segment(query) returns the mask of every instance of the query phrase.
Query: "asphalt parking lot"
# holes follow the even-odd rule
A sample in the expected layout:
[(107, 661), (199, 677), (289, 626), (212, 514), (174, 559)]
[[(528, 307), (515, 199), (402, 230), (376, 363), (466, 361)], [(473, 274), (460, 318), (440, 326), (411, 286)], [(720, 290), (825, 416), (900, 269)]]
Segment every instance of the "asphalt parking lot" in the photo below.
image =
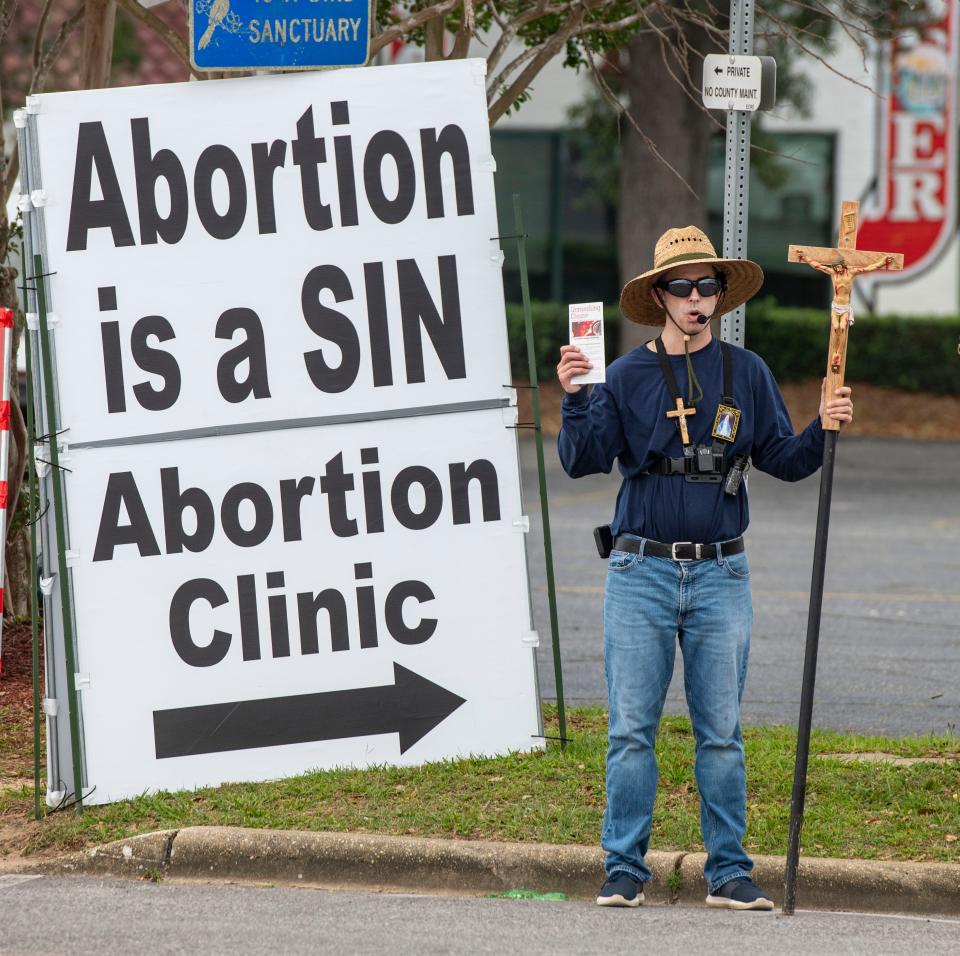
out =
[[(960, 444), (845, 438), (838, 442), (813, 725), (830, 729), (893, 735), (960, 732)], [(798, 714), (820, 480), (819, 473), (792, 485), (752, 471), (749, 484), (751, 523), (747, 536), (755, 610), (749, 677), (742, 705), (745, 724), (795, 724)], [(592, 527), (609, 521), (619, 480), (616, 473), (571, 480), (562, 472), (552, 440), (546, 441), (546, 455), (565, 698), (569, 704), (606, 703), (600, 618), (606, 564), (596, 556)], [(556, 697), (536, 471), (535, 442), (525, 437), (521, 444), (526, 509), (531, 519), (529, 554), (536, 623), (541, 642), (537, 657), (543, 698)], [(680, 654), (666, 705), (667, 713), (685, 713)]]

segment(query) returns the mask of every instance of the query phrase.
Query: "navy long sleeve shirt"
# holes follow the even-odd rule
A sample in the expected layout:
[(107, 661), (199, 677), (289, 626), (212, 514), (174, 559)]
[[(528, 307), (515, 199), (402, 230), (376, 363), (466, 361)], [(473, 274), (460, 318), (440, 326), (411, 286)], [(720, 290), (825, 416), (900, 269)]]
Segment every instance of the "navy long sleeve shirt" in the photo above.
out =
[[(558, 449), (561, 462), (569, 477), (610, 472), (615, 460), (623, 477), (611, 526), (614, 535), (627, 532), (662, 542), (685, 541), (708, 543), (732, 539), (744, 533), (750, 519), (745, 484), (736, 496), (724, 494), (723, 483), (693, 483), (681, 476), (643, 474), (660, 459), (683, 457), (683, 447), (676, 421), (665, 414), (675, 408), (663, 378), (657, 354), (642, 346), (610, 363), (605, 383), (564, 396)], [(724, 442), (726, 458), (747, 453), (754, 467), (786, 481), (797, 481), (815, 472), (822, 462), (824, 434), (818, 417), (800, 433), (795, 435), (780, 391), (766, 363), (753, 352), (731, 345), (733, 400), (742, 411), (734, 444)], [(723, 393), (722, 352), (717, 339), (689, 356), (704, 395), (687, 421), (691, 442), (711, 444), (713, 423)], [(686, 362), (682, 355), (669, 356), (681, 395), (688, 395)]]

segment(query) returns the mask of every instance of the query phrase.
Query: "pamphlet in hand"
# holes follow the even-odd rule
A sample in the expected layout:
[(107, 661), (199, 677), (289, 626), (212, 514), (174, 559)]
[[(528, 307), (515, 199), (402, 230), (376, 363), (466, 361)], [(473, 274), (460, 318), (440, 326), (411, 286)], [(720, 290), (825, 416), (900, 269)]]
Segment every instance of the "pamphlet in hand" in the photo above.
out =
[(595, 303), (569, 304), (569, 343), (578, 347), (593, 366), (588, 372), (571, 378), (570, 383), (578, 385), (605, 382), (605, 360), (603, 318), (603, 305), (600, 301)]

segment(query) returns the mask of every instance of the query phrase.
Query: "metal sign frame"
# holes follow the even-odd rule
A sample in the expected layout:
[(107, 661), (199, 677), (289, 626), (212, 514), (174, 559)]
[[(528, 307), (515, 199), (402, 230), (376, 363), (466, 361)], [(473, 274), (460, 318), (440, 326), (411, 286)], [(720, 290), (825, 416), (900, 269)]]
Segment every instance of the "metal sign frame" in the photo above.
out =
[[(37, 114), (41, 111), (41, 100), (35, 99), (15, 117), (23, 164), (21, 210), (23, 216), (25, 251), (24, 290), (31, 358), (31, 389), (36, 405), (38, 469), (42, 482), (40, 494), (41, 576), (40, 586), (44, 602), (46, 661), (46, 689), (41, 709), (48, 723), (47, 804), (52, 807), (75, 806), (79, 812), (84, 802), (100, 803), (109, 798), (103, 786), (95, 797), (90, 784), (96, 782), (97, 767), (91, 747), (95, 731), (95, 698), (86, 698), (88, 737), (85, 741), (83, 708), (90, 680), (82, 672), (90, 667), (76, 657), (85, 645), (76, 639), (78, 614), (73, 596), (75, 574), (82, 593), (84, 562), (71, 551), (68, 498), (63, 491), (63, 474), (72, 453), (75, 467), (79, 468), (84, 442), (78, 440), (67, 445), (60, 414), (61, 388), (67, 389), (67, 377), (58, 383), (55, 328), (57, 319), (47, 306), (54, 306), (49, 275), (57, 263), (49, 261), (48, 244), (55, 241), (54, 219), (45, 226), (43, 206), (47, 203), (41, 176)], [(536, 712), (532, 740), (544, 738), (534, 651), (537, 640), (528, 592), (524, 617), (529, 623), (521, 635), (522, 650), (531, 656)], [(490, 401), (498, 408), (513, 404), (507, 395)], [(81, 548), (82, 529), (74, 528), (75, 547)], [(513, 523), (518, 533), (527, 531), (524, 519)], [(559, 709), (563, 713), (562, 686), (558, 677)], [(510, 429), (510, 415), (501, 415), (504, 426)], [(61, 291), (62, 276), (52, 284)], [(514, 433), (514, 455), (520, 457)], [(556, 623), (551, 621), (556, 646)], [(170, 436), (154, 435), (158, 441)]]

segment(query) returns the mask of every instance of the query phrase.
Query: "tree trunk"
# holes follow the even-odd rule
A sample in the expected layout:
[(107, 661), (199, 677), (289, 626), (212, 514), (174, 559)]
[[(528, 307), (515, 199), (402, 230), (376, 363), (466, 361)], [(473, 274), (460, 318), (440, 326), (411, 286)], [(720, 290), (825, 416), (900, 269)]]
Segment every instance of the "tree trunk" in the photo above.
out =
[(30, 598), (31, 576), (29, 527), (20, 525), (8, 535), (6, 546), (6, 582), (4, 590), (4, 599), (5, 611), (15, 619), (27, 619), (31, 613)]
[[(6, 580), (4, 584), (4, 606), (15, 616), (25, 616), (29, 611), (29, 544), (25, 528), (22, 523), (13, 528), (17, 505), (25, 469), (27, 440), (26, 430), (19, 407), (18, 375), (15, 361), (11, 361), (9, 455), (6, 479), (8, 491), (6, 515)], [(0, 306), (12, 308), (17, 315), (16, 283), (17, 271), (13, 266), (1, 265), (0, 270)], [(12, 339), (12, 355), (15, 357), (20, 336), (16, 327)], [(7, 236), (8, 223), (4, 212), (0, 217), (0, 227)]]
[(437, 17), (427, 22), (425, 29), (424, 57), (427, 62), (443, 60), (444, 54), (445, 17)]
[[(660, 160), (629, 121), (623, 121), (623, 139), (619, 189), (618, 248), (622, 284), (652, 267), (655, 242), (668, 228), (695, 225), (705, 229), (707, 222), (706, 196), (709, 144), (715, 125), (701, 107), (698, 94), (684, 89), (669, 73), (663, 59), (658, 35), (640, 34), (628, 46), (629, 62), (624, 80), (630, 114), (664, 159)], [(621, 354), (652, 338), (655, 330), (624, 320), (621, 338)], [(692, 27), (687, 30), (687, 42), (702, 52), (712, 49), (702, 32)], [(690, 57), (689, 69), (692, 76), (699, 76), (702, 67), (699, 58)], [(678, 64), (670, 58), (674, 73), (678, 73)], [(678, 178), (678, 172), (695, 193)]]
[(86, 8), (84, 22), (82, 67), (80, 89), (99, 89), (109, 85), (110, 79), (116, 10), (115, 0), (86, 0)]
[[(7, 531), (5, 544), (6, 572), (3, 583), (4, 609), (17, 617), (27, 616), (30, 605), (30, 562), (28, 526), (20, 518), (31, 510), (32, 503), (24, 500), (22, 493), (28, 450), (26, 427), (19, 405), (19, 377), (14, 361), (11, 368), (10, 439), (7, 476)], [(84, 10), (83, 58), (81, 68), (82, 88), (100, 88), (109, 84), (116, 10), (115, 0), (87, 0)], [(4, 264), (8, 253), (9, 226), (5, 202), (0, 209), (0, 306), (9, 307), (18, 313), (16, 287), (17, 267)], [(12, 352), (15, 357), (23, 332), (22, 322), (18, 322), (14, 329)], [(0, 133), (0, 157), (5, 154), (3, 137)], [(7, 171), (3, 168), (0, 183), (5, 184)], [(2, 90), (0, 90), (0, 115), (2, 115)]]

